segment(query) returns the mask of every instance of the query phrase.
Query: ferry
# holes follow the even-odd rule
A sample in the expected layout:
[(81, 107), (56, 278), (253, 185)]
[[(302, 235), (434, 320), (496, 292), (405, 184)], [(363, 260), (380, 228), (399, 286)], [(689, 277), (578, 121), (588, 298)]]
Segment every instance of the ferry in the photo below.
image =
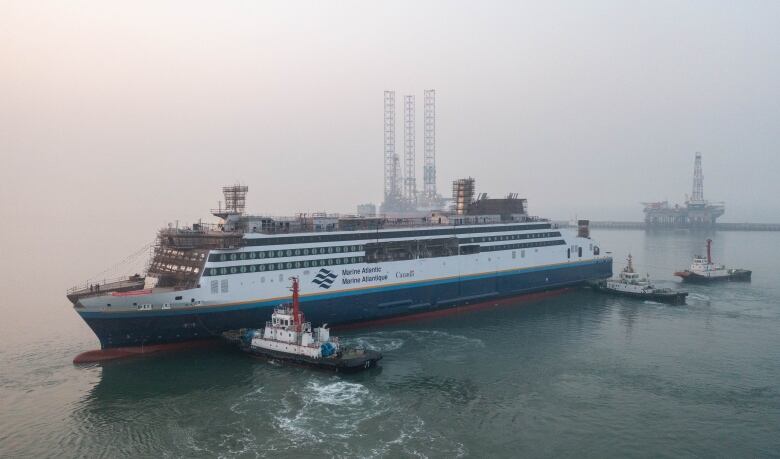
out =
[(196, 223), (186, 227), (170, 226), (159, 231), (146, 272), (126, 278), (76, 286), (66, 293), (75, 311), (95, 333), (103, 349), (185, 342), (219, 336), (222, 332), (244, 328), (260, 328), (270, 319), (276, 305), (288, 296), (287, 278), (300, 278), (300, 307), (312, 324), (344, 325), (370, 323), (410, 315), (425, 315), (537, 293), (561, 291), (612, 275), (612, 257), (602, 254), (598, 244), (590, 238), (587, 219), (576, 229), (562, 229), (545, 219), (528, 215), (527, 201), (514, 194), (495, 200), (483, 193), (476, 199), (459, 197), (453, 211), (431, 211), (421, 216), (404, 217), (303, 214), (289, 218), (245, 214), (246, 185), (224, 187), (225, 206), (211, 212), (220, 222), (213, 224)]
[(649, 276), (642, 276), (634, 270), (632, 257), (629, 253), (627, 261), (627, 265), (620, 273), (618, 278), (598, 282), (593, 285), (595, 289), (602, 292), (648, 300), (661, 302), (676, 305), (682, 305), (686, 303), (687, 292), (677, 291), (667, 288), (658, 288), (650, 281)]
[[(285, 362), (338, 372), (355, 372), (376, 367), (383, 356), (380, 352), (368, 349), (344, 347), (337, 337), (332, 337), (326, 323), (313, 329), (310, 322), (306, 322), (299, 305), (299, 279), (292, 277), (292, 303), (281, 305), (275, 309), (262, 331), (253, 329), (243, 330), (240, 348), (249, 354), (275, 361)], [(225, 332), (227, 336), (230, 341), (230, 332)]]
[(752, 270), (727, 268), (723, 265), (718, 265), (713, 263), (711, 254), (712, 240), (707, 238), (706, 243), (707, 257), (696, 255), (689, 269), (682, 271), (675, 272), (674, 275), (680, 277), (684, 282), (699, 283), (706, 283), (724, 281), (750, 281), (752, 276)]

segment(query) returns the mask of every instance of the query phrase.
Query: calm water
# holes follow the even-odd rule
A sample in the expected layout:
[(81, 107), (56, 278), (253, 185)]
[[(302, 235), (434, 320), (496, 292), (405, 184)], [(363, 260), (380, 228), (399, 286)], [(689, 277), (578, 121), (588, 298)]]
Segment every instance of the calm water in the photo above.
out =
[[(381, 349), (385, 354), (381, 371), (345, 377), (267, 364), (221, 349), (161, 355), (91, 367), (73, 367), (72, 356), (97, 346), (97, 341), (69, 308), (61, 292), (24, 292), (5, 298), (2, 324), (0, 341), (0, 456), (5, 457), (259, 457), (355, 457), (519, 457), (764, 457), (780, 455), (780, 246), (780, 233), (723, 233), (715, 234), (715, 257), (733, 266), (753, 268), (753, 283), (690, 287), (689, 305), (680, 307), (602, 296), (585, 291), (549, 299), (399, 326), (341, 333), (349, 342)], [(692, 253), (701, 251), (703, 236), (684, 233), (647, 234), (639, 231), (600, 231), (593, 234), (616, 258), (616, 271), (630, 249), (640, 270), (649, 272), (661, 285), (677, 286), (670, 273), (689, 264)], [(56, 304), (38, 304), (48, 296), (59, 298)]]

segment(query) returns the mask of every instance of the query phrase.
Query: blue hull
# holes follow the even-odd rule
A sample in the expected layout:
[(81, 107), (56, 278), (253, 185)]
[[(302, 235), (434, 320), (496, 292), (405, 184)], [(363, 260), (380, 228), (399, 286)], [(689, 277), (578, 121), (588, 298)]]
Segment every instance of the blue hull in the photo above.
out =
[[(362, 322), (433, 311), (490, 301), (496, 299), (574, 286), (590, 280), (605, 279), (612, 276), (611, 258), (597, 261), (562, 265), (549, 268), (505, 273), (465, 280), (459, 279), (401, 286), (395, 286), (331, 295), (324, 297), (301, 298), (301, 306), (306, 318), (316, 325), (323, 323), (334, 325)], [(197, 312), (187, 311), (178, 312), (113, 314), (109, 317), (101, 313), (82, 312), (81, 316), (98, 337), (103, 348), (169, 343), (214, 337), (224, 331), (242, 328), (262, 328), (270, 318), (273, 307), (278, 305), (279, 301), (273, 301), (211, 308)]]

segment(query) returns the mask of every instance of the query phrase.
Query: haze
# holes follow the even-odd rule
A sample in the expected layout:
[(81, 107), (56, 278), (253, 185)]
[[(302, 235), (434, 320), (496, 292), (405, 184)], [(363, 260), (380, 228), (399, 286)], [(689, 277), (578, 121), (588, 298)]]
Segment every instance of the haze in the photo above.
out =
[[(315, 211), (354, 212), (355, 204), (382, 200), (382, 98), (384, 89), (418, 96), (418, 184), (422, 174), (422, 91), (437, 89), (437, 161), (439, 191), (448, 194), (452, 178), (476, 176), (478, 191), (498, 195), (512, 191), (528, 198), (532, 213), (548, 217), (641, 220), (641, 201), (666, 199), (680, 203), (690, 191), (694, 152), (704, 153), (705, 198), (726, 201), (725, 221), (780, 221), (778, 149), (780, 145), (780, 2), (383, 2), (17, 2), (0, 2), (0, 209), (4, 216), (2, 277), (9, 287), (36, 289), (31, 267), (63, 273), (55, 290), (61, 301), (64, 288), (86, 278), (152, 240), (157, 229), (172, 221), (190, 222), (202, 217), (222, 199), (219, 187), (239, 181), (250, 186), (248, 209), (274, 215)], [(400, 109), (397, 122), (399, 151), (402, 137)]]

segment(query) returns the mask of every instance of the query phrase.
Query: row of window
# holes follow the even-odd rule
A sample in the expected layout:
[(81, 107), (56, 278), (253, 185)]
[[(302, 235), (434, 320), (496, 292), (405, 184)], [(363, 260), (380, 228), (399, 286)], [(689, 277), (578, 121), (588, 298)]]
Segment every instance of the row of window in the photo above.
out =
[(204, 276), (212, 276), (232, 274), (286, 270), (293, 269), (323, 267), (336, 265), (360, 263), (364, 262), (364, 257), (360, 256), (347, 257), (313, 260), (295, 261), (250, 265), (246, 265), (216, 268), (207, 268), (204, 272)]
[(498, 251), (505, 250), (523, 249), (527, 248), (538, 247), (554, 246), (559, 245), (564, 245), (567, 243), (561, 239), (559, 240), (543, 241), (524, 243), (509, 244), (486, 246), (480, 246), (480, 252)]
[[(348, 264), (362, 263), (366, 262), (366, 258), (362, 256), (346, 257), (314, 260), (294, 261), (260, 264), (235, 266), (215, 268), (207, 268), (204, 273), (205, 276), (213, 276), (243, 273), (249, 273), (320, 267)], [(486, 246), (463, 246), (466, 247), (479, 247), (478, 251), (471, 252), (463, 250), (462, 254), (507, 250), (523, 249), (527, 248), (560, 245), (565, 245), (565, 240), (554, 240), (552, 241), (543, 241), (509, 244)], [(226, 291), (227, 285), (226, 283), (222, 290)], [(211, 289), (215, 288), (213, 283)]]
[[(313, 248), (282, 249), (276, 250), (243, 252), (216, 254), (209, 255), (208, 262), (218, 262), (272, 258), (277, 258), (298, 256), (321, 255), (339, 253), (361, 252), (365, 249), (363, 245), (348, 245), (346, 246), (336, 246)], [(469, 243), (490, 242), (510, 240), (518, 240), (536, 238), (561, 237), (560, 231), (554, 232), (510, 234), (512, 235), (489, 236), (466, 238), (459, 238), (457, 242), (464, 243)], [(421, 239), (421, 243), (428, 241), (428, 239)]]
[(349, 245), (347, 246), (335, 246), (315, 248), (303, 248), (245, 252), (214, 254), (210, 255), (208, 261), (213, 262), (218, 262), (272, 258), (277, 258), (298, 256), (321, 255), (337, 253), (342, 253), (359, 252), (363, 251), (363, 245)]
[(251, 238), (245, 240), (246, 246), (258, 246), (292, 244), (348, 241), (405, 238), (419, 238), (440, 235), (448, 235), (455, 236), (463, 234), (488, 233), (545, 229), (551, 229), (551, 223), (538, 223), (536, 224), (496, 225), (469, 228), (455, 226), (443, 228), (411, 230), (407, 231), (384, 231), (362, 232), (352, 232), (344, 234), (325, 234), (301, 236), (287, 236)]
[(495, 236), (489, 236), (466, 238), (460, 238), (458, 242), (465, 243), (470, 243), (489, 242), (513, 240), (533, 239), (555, 237), (560, 237), (561, 233), (558, 231), (553, 232), (537, 233), (526, 233)]

